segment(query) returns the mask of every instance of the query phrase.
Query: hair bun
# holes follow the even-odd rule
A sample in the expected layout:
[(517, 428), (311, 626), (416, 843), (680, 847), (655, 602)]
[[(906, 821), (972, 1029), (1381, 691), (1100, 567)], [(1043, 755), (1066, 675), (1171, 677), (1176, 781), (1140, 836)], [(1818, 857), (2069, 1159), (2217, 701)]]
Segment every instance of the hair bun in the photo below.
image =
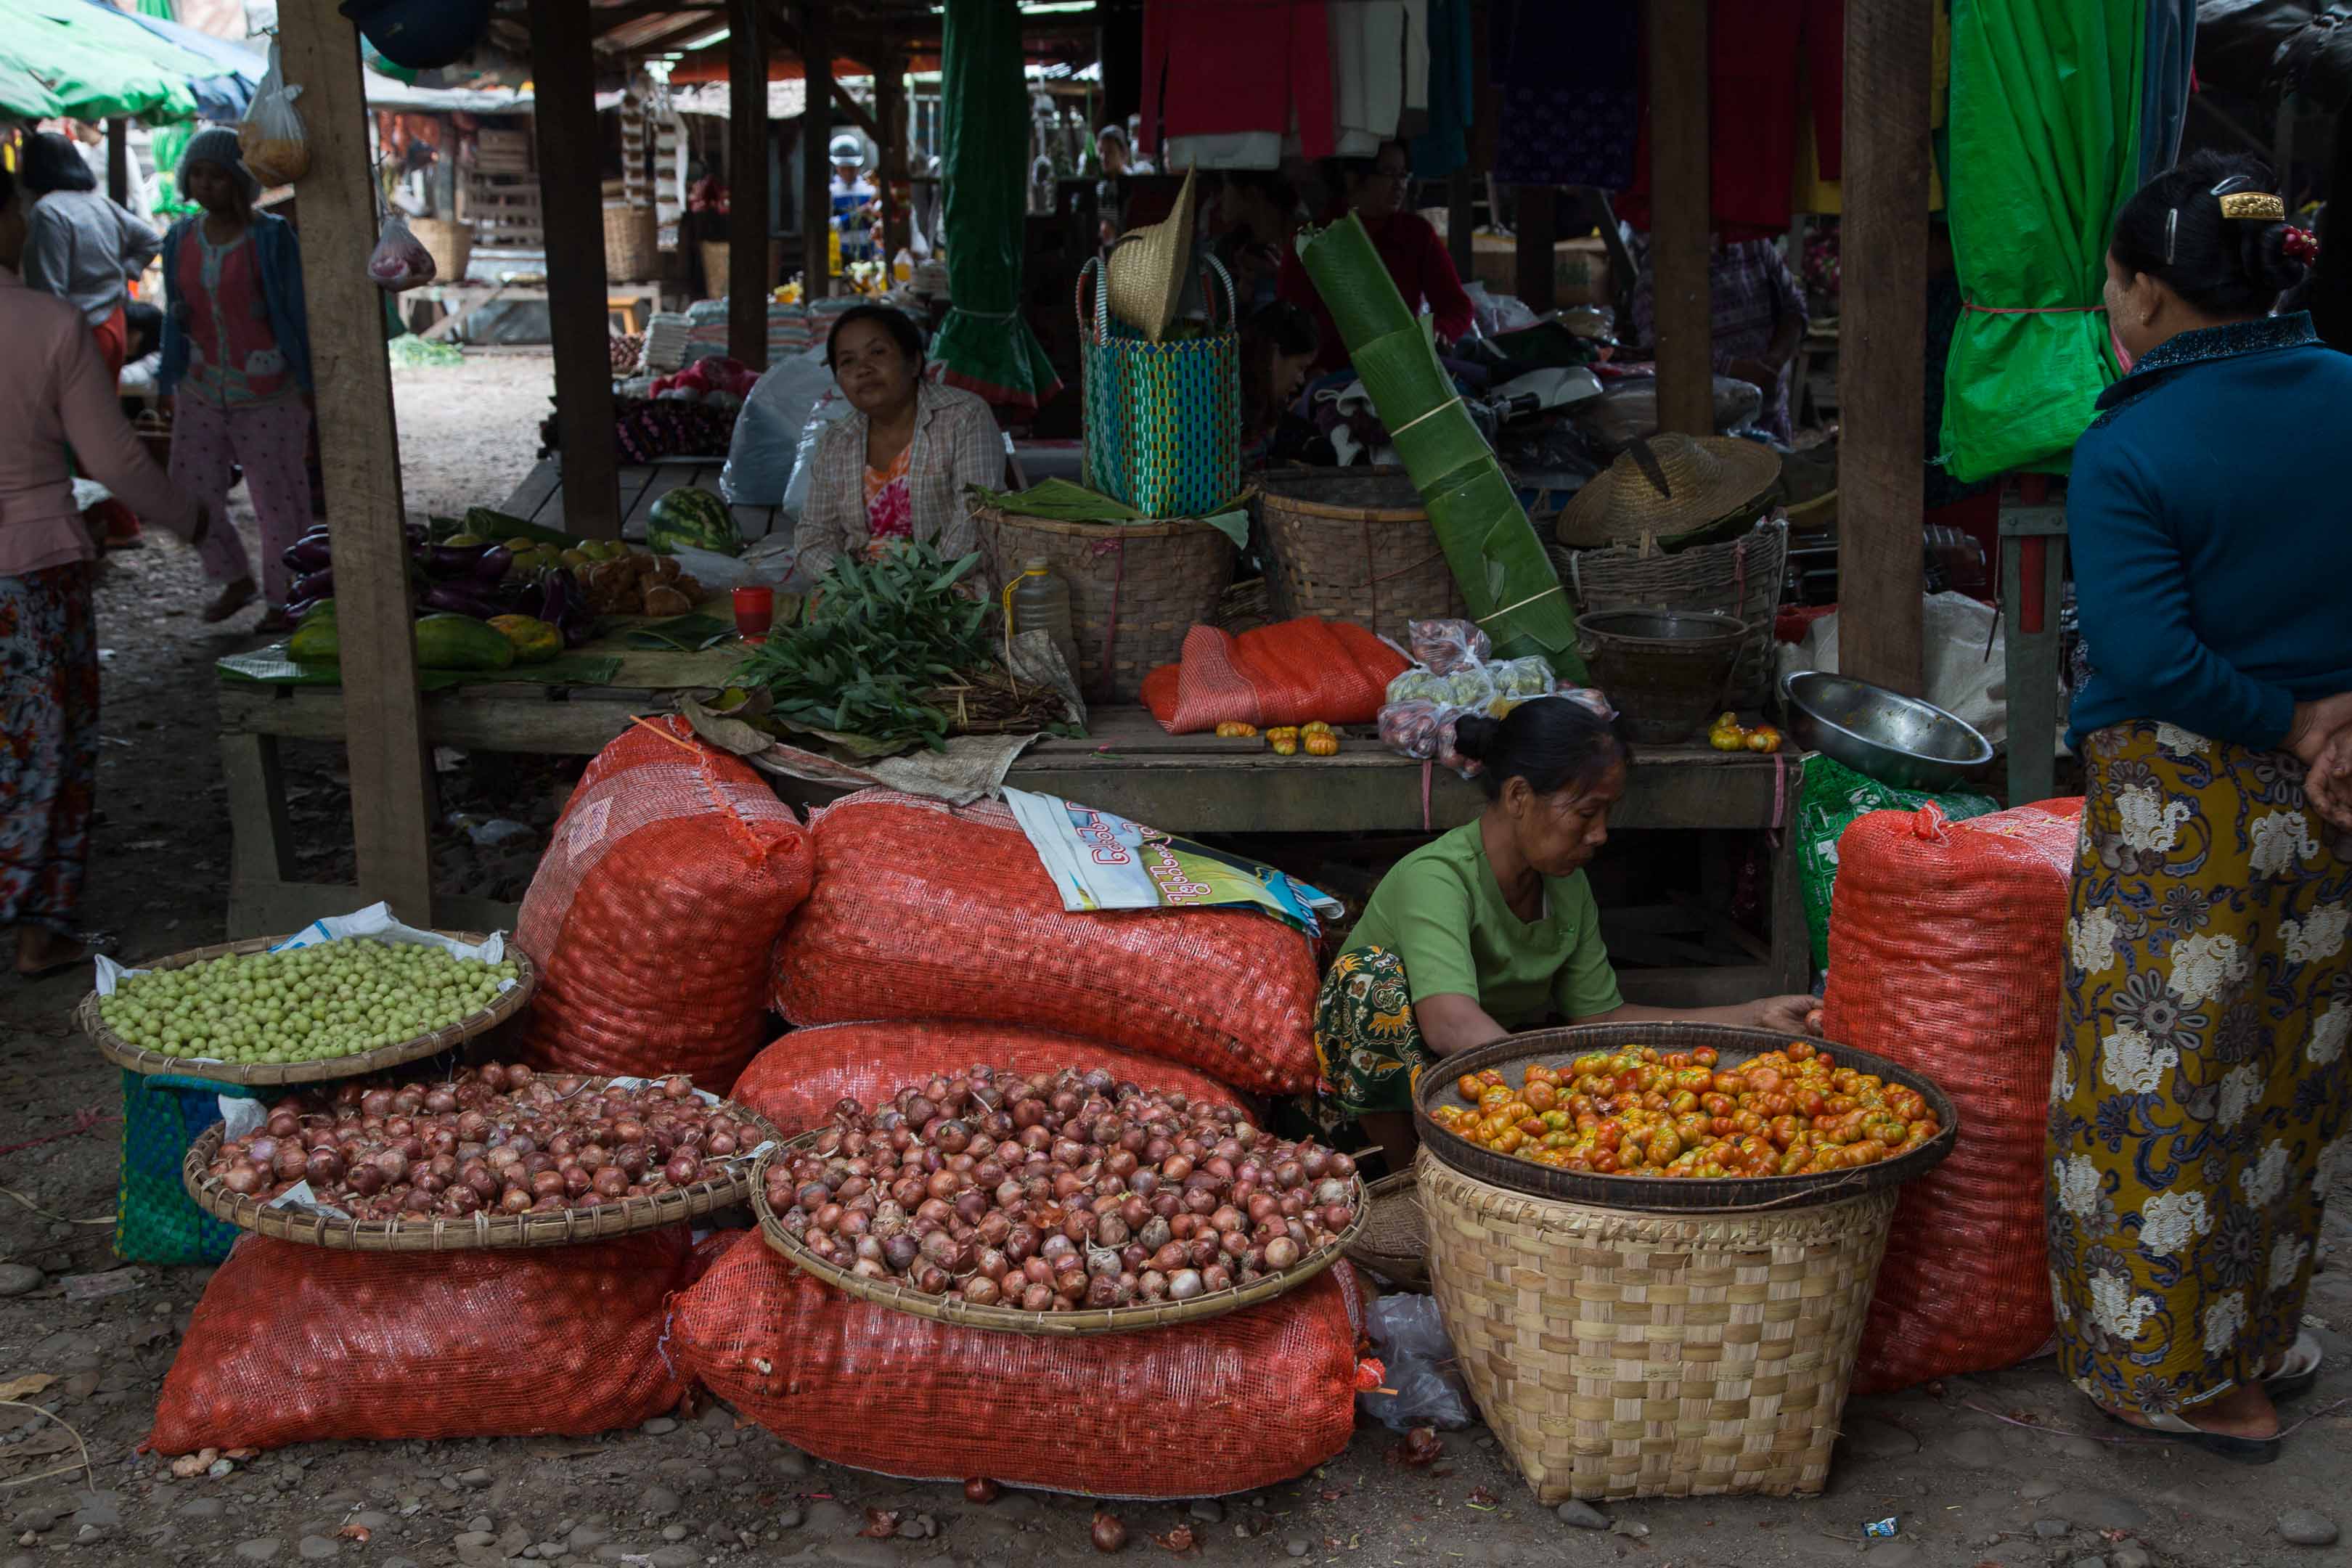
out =
[(1483, 762), (1491, 759), (1493, 746), (1502, 729), (1501, 721), (1486, 715), (1475, 713), (1463, 716), (1456, 721), (1454, 749), (1463, 758)]
[(2283, 223), (2269, 223), (2250, 229), (2242, 242), (2242, 264), (2250, 281), (2274, 293), (2284, 293), (2304, 280), (2309, 269), (2305, 264), (2287, 252), (2287, 226)]

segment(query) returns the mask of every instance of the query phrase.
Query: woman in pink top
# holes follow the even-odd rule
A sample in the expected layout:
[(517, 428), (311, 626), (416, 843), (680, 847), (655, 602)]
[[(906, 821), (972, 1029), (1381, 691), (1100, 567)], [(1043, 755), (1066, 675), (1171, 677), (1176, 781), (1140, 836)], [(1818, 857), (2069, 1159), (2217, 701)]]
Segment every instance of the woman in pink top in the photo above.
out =
[(68, 447), (88, 472), (145, 519), (202, 545), (207, 542), (204, 514), (156, 468), (122, 416), (113, 385), (81, 315), (72, 302), (28, 289), (16, 270), (26, 239), (10, 174), (0, 169), (0, 342), (8, 345), (9, 373), (0, 382), (0, 923), (15, 927), (16, 971), (37, 976), (83, 961), (102, 938), (73, 929), (71, 920), (83, 880), (95, 782), (100, 681), (92, 609), (94, 539), (75, 508)]

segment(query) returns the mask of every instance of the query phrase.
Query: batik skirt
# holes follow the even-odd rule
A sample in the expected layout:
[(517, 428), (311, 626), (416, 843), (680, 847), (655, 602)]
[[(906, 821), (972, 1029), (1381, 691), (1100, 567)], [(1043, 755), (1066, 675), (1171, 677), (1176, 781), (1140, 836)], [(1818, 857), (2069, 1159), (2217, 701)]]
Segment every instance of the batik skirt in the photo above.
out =
[(24, 921), (62, 931), (69, 929), (83, 881), (97, 769), (100, 677), (92, 611), (92, 568), (89, 563), (73, 563), (15, 576), (0, 576), (0, 926)]
[(2337, 836), (2305, 804), (2302, 764), (2291, 756), (2210, 741), (2170, 726), (2141, 721), (2099, 731), (2085, 742), (2086, 805), (2070, 894), (2065, 1009), (2052, 1089), (2047, 1224), (2061, 1371), (2105, 1407), (2150, 1415), (2185, 1410), (2263, 1374), (2295, 1340), (2329, 1184), (2346, 1152), (2347, 1036), (2352, 1036), (2352, 954), (2346, 951), (2352, 836)]
[(1368, 1112), (1411, 1112), (1412, 1089), (1422, 1069), (1436, 1059), (1419, 1033), (1402, 960), (1396, 954), (1373, 945), (1341, 953), (1326, 978), (1317, 1005), (1315, 1040), (1320, 1074), (1311, 1110), (1316, 1119), (1328, 1129), (1354, 1121)]

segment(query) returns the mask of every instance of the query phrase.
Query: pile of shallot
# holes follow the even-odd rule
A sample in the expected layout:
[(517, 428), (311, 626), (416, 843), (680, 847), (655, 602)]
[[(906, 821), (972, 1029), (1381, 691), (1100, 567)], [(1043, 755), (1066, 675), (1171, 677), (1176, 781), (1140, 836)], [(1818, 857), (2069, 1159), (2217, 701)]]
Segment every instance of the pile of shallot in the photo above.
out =
[(208, 1169), (230, 1192), (268, 1201), (307, 1180), (314, 1200), (360, 1219), (413, 1223), (487, 1214), (507, 1215), (589, 1207), (720, 1178), (729, 1160), (748, 1155), (761, 1140), (758, 1131), (698, 1097), (688, 1079), (679, 1075), (635, 1086), (593, 1088), (584, 1077), (541, 1075), (526, 1065), (460, 1068), (446, 1083), (398, 1085), (350, 1083), (283, 1100), (269, 1109), (263, 1129), (224, 1143)]
[(1118, 1083), (1104, 1070), (1025, 1076), (979, 1068), (905, 1089), (874, 1113), (845, 1099), (812, 1145), (768, 1164), (764, 1197), (785, 1228), (816, 1256), (857, 1277), (898, 1282), (924, 1293), (1040, 1312), (1198, 1299), (1292, 1269), (1353, 1223), (1360, 1189), (1351, 1158), (1313, 1144), (1280, 1142), (1241, 1119), (1235, 1110)]

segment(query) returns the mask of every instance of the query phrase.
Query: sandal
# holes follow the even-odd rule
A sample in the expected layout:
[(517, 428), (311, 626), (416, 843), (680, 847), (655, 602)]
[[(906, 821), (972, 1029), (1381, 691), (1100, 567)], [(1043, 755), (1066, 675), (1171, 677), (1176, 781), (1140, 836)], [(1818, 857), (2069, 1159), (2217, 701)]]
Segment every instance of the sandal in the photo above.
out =
[(269, 605), (254, 628), (257, 633), (269, 634), (290, 632), (296, 628), (297, 622), (282, 606)]
[(2276, 1462), (2283, 1449), (2282, 1437), (2252, 1438), (2214, 1432), (2193, 1426), (2181, 1417), (2168, 1413), (2147, 1415), (2144, 1422), (2128, 1420), (2104, 1406), (2098, 1406), (2103, 1416), (2118, 1425), (2169, 1440), (2182, 1442), (2233, 1462), (2250, 1465), (2268, 1465)]
[(2315, 1337), (2306, 1331), (2302, 1331), (2278, 1367), (2263, 1378), (2265, 1392), (2274, 1403), (2301, 1396), (2315, 1385), (2325, 1353)]
[(252, 602), (257, 595), (256, 586), (249, 578), (226, 585), (203, 613), (202, 619), (205, 624), (217, 624), (236, 615)]

